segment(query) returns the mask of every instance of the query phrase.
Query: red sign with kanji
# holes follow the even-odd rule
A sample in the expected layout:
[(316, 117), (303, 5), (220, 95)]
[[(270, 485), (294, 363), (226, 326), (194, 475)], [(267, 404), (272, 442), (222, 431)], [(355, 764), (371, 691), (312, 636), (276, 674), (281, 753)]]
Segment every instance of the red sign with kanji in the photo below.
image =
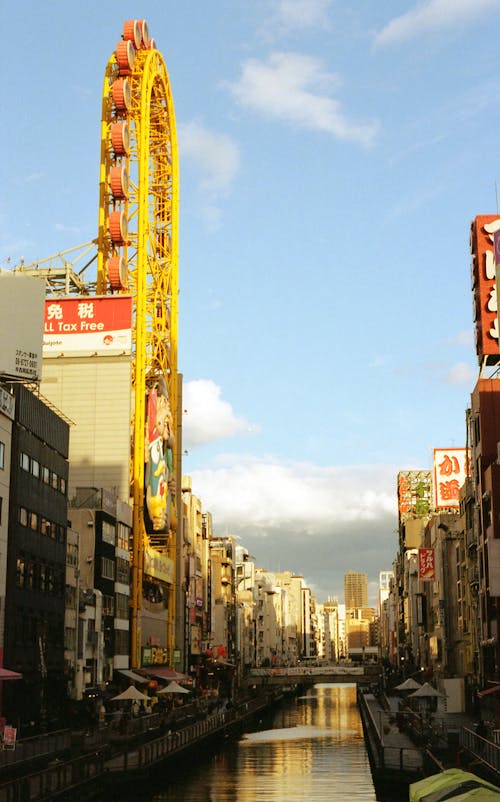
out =
[(469, 475), (469, 454), (466, 448), (451, 448), (447, 449), (435, 448), (434, 453), (434, 504), (436, 509), (458, 508), (460, 489)]
[(434, 581), (435, 577), (435, 554), (433, 548), (418, 548), (418, 578), (422, 581)]

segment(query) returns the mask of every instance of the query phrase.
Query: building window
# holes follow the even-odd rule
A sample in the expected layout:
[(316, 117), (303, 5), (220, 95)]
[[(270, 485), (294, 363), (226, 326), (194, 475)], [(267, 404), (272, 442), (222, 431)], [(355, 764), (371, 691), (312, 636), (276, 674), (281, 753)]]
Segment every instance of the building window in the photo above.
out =
[(117, 557), (116, 564), (116, 580), (124, 584), (129, 584), (130, 575), (129, 568), (129, 562), (122, 558)]
[(129, 606), (128, 605), (129, 601), (129, 597), (120, 593), (115, 594), (116, 602), (116, 617), (122, 619), (128, 619)]
[(29, 515), (29, 522), (30, 528), (34, 531), (38, 531), (38, 514), (35, 512), (30, 512)]
[(48, 467), (44, 466), (42, 470), (42, 479), (45, 484), (50, 484), (50, 471)]
[(118, 541), (117, 546), (127, 551), (129, 550), (129, 541), (130, 531), (129, 527), (122, 523), (117, 523), (118, 537)]
[(0, 497), (0, 526), (2, 523), (2, 513), (3, 499), (4, 498)]
[(0, 469), (4, 469), (5, 465), (5, 445), (4, 443), (0, 441)]
[(115, 578), (115, 566), (114, 561), (108, 558), (102, 557), (101, 560), (101, 574), (102, 578), (114, 580)]
[(31, 474), (37, 478), (41, 477), (40, 476), (40, 465), (38, 461), (32, 458), (31, 463)]
[(58, 477), (56, 473), (52, 472), (51, 475), (51, 482), (52, 486), (56, 491), (58, 488)]
[(103, 615), (114, 616), (114, 596), (104, 595), (103, 593), (102, 602), (102, 609)]
[(115, 525), (110, 523), (106, 521), (102, 521), (102, 538), (103, 542), (105, 542), (114, 546), (115, 542), (116, 534)]
[(114, 650), (116, 655), (127, 655), (129, 652), (129, 632), (126, 630), (115, 630), (114, 634), (115, 638)]
[(21, 526), (25, 526), (25, 528), (28, 524), (28, 512), (26, 508), (20, 506), (19, 511), (19, 522)]
[(66, 481), (62, 476), (60, 479), (60, 484), (59, 488), (61, 493), (64, 495), (66, 494)]
[(18, 587), (24, 587), (25, 581), (25, 562), (24, 557), (21, 556), (17, 558), (16, 565), (16, 583)]
[(30, 460), (29, 455), (23, 452), (21, 452), (20, 457), (20, 467), (24, 470), (29, 471), (30, 469)]

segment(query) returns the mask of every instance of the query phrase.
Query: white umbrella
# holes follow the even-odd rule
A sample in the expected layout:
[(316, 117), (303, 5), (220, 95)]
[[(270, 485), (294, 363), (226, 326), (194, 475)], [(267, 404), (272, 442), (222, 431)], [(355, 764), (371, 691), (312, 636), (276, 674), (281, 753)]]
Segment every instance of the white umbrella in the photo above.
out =
[(417, 690), (411, 694), (409, 698), (422, 698), (439, 697), (444, 696), (432, 686), (426, 682)]
[(182, 687), (174, 680), (169, 683), (166, 687), (158, 691), (158, 694), (172, 693), (176, 693), (185, 694), (191, 692), (187, 689)]
[(149, 698), (148, 696), (140, 692), (135, 686), (131, 685), (124, 691), (116, 696), (112, 697), (111, 701), (141, 700), (145, 700)]
[(402, 683), (394, 688), (394, 690), (403, 691), (408, 691), (412, 690), (414, 691), (420, 688), (421, 686), (417, 681), (412, 678), (408, 678)]

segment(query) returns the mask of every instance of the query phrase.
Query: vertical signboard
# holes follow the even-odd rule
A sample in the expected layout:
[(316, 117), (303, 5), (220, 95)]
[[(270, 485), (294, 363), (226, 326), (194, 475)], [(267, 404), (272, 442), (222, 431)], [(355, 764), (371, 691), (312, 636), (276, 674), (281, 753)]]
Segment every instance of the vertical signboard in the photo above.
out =
[(434, 506), (436, 510), (454, 508), (459, 508), (459, 497), (460, 489), (469, 475), (469, 454), (466, 448), (435, 448), (434, 453)]
[(434, 581), (435, 577), (435, 554), (433, 548), (418, 548), (418, 577), (420, 581)]
[(431, 507), (431, 497), (432, 475), (431, 471), (417, 470), (412, 470), (408, 471), (399, 471), (397, 479), (398, 505), (399, 519), (400, 523), (409, 518), (422, 517), (429, 515)]
[(45, 283), (43, 279), (5, 270), (0, 270), (0, 375), (20, 380), (37, 381), (41, 380), (44, 301), (45, 297)]
[(471, 274), (473, 297), (473, 314), (476, 332), (476, 348), (479, 364), (483, 363), (484, 358), (490, 355), (499, 356), (499, 334), (497, 310), (497, 294), (494, 243), (495, 232), (500, 229), (500, 215), (478, 215), (471, 224), (470, 246), (472, 259)]
[(147, 399), (146, 416), (145, 471), (145, 524), (147, 534), (168, 533), (175, 522), (175, 491), (176, 485), (174, 473), (173, 456), (174, 439), (173, 418), (166, 381), (160, 377), (155, 385), (149, 388)]

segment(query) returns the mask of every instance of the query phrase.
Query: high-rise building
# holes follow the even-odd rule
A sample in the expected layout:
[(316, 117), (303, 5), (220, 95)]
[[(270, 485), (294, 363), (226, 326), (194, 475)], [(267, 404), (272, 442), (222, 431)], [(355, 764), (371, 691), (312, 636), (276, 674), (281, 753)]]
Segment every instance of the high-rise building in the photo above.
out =
[(368, 608), (368, 579), (366, 573), (360, 573), (350, 570), (344, 575), (344, 599), (346, 608)]

